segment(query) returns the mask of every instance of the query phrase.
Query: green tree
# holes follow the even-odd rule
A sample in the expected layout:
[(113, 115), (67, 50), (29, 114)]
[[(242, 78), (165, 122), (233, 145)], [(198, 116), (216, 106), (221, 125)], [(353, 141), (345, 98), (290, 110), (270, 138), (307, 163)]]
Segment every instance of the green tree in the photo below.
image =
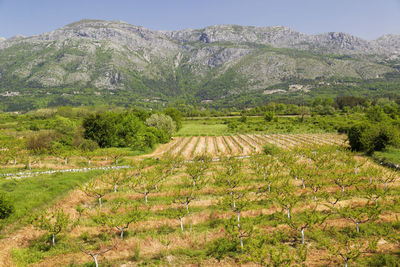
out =
[(170, 116), (162, 114), (152, 114), (146, 121), (146, 125), (152, 127), (157, 128), (155, 129), (161, 130), (165, 132), (170, 136), (172, 136), (176, 130), (176, 123), (174, 122)]
[(68, 215), (61, 209), (56, 209), (56, 210), (50, 213), (44, 212), (40, 213), (38, 216), (33, 218), (32, 220), (32, 224), (36, 227), (40, 229), (45, 230), (49, 233), (51, 234), (52, 246), (55, 246), (55, 238), (59, 233), (67, 228), (70, 223), (70, 219)]
[(178, 110), (172, 107), (170, 107), (165, 110), (164, 109), (164, 113), (172, 118), (176, 124), (176, 129), (177, 131), (181, 129), (182, 127), (182, 117), (183, 119), (182, 113)]

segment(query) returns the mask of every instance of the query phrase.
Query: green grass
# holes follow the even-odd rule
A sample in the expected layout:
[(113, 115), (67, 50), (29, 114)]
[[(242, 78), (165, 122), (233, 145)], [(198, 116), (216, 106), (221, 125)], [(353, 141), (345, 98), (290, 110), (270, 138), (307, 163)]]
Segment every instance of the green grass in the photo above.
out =
[(400, 165), (400, 148), (390, 147), (389, 147), (383, 151), (379, 152), (375, 152), (374, 155), (376, 157), (380, 160), (387, 162), (389, 162)]
[(53, 204), (64, 197), (67, 192), (95, 177), (104, 172), (100, 170), (98, 171), (76, 173), (58, 173), (50, 175), (45, 175), (28, 178), (24, 178), (19, 180), (13, 179), (4, 179), (0, 180), (0, 192), (4, 192), (7, 198), (14, 204), (15, 212), (8, 218), (0, 222), (0, 228), (12, 223), (17, 222), (16, 227), (22, 225), (25, 218), (36, 210), (45, 208)]
[(302, 123), (298, 116), (285, 116), (277, 117), (276, 120), (267, 123), (262, 116), (255, 116), (247, 117), (246, 122), (240, 121), (240, 117), (219, 117), (197, 118), (188, 118), (183, 122), (183, 126), (176, 134), (176, 136), (184, 136), (227, 135), (241, 133), (254, 133), (256, 132), (268, 134), (304, 133), (315, 133), (336, 132), (340, 128), (346, 127), (348, 123), (353, 121), (355, 118), (343, 118), (340, 116), (332, 115), (334, 116), (324, 116), (306, 117)]
[(213, 124), (207, 124), (206, 122), (196, 121), (184, 121), (183, 124), (182, 128), (176, 133), (176, 136), (183, 136), (204, 135), (224, 135), (228, 134), (228, 126), (224, 124), (217, 123)]

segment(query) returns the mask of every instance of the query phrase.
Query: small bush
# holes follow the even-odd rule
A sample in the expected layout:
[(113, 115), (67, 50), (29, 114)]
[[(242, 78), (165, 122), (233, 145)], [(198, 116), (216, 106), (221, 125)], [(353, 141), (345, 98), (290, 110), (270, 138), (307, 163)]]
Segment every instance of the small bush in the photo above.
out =
[(51, 144), (56, 138), (56, 137), (55, 133), (51, 132), (39, 132), (41, 133), (31, 135), (27, 140), (26, 145), (27, 149), (32, 151), (38, 154), (44, 153), (50, 150), (51, 146)]
[(207, 249), (207, 256), (211, 256), (215, 258), (219, 261), (225, 257), (228, 256), (232, 256), (238, 252), (238, 247), (239, 245), (237, 240), (231, 240), (224, 238), (220, 238), (210, 244), (210, 245)]
[(375, 267), (385, 266), (392, 267), (399, 267), (400, 265), (400, 258), (396, 256), (388, 254), (378, 254), (368, 259), (366, 263), (366, 266)]
[(269, 122), (273, 121), (275, 116), (274, 112), (270, 111), (269, 111), (265, 113), (264, 117), (265, 121)]
[(5, 219), (9, 217), (15, 210), (14, 206), (12, 204), (6, 197), (4, 194), (0, 194), (0, 219)]
[(278, 146), (271, 144), (266, 144), (263, 149), (263, 152), (267, 155), (275, 155), (279, 154), (281, 150), (280, 149)]

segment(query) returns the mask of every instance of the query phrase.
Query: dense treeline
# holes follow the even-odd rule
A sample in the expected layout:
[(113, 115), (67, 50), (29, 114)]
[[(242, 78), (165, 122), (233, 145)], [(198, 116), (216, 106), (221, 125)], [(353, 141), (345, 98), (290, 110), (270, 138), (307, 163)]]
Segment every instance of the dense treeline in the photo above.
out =
[(85, 130), (84, 135), (85, 138), (95, 141), (101, 148), (110, 147), (131, 147), (135, 150), (143, 150), (149, 148), (153, 148), (156, 143), (167, 143), (176, 129), (176, 124), (169, 116), (154, 114), (150, 116), (148, 113), (136, 114), (132, 112), (114, 113), (116, 112), (107, 112), (100, 114), (92, 114), (85, 118), (83, 122), (83, 126)]
[[(0, 146), (4, 151), (1, 159), (8, 161), (27, 160), (32, 155), (38, 155), (49, 154), (66, 159), (74, 154), (84, 154), (93, 153), (100, 148), (128, 148), (132, 151), (146, 151), (153, 148), (157, 143), (166, 143), (181, 125), (182, 116), (179, 111), (172, 108), (166, 109), (159, 113), (137, 109), (126, 110), (120, 109), (110, 109), (102, 107), (98, 107), (92, 110), (85, 108), (61, 107), (55, 109), (44, 109), (30, 112), (23, 115), (0, 113), (0, 127), (2, 131), (0, 135)], [(11, 130), (14, 134), (8, 134)]]

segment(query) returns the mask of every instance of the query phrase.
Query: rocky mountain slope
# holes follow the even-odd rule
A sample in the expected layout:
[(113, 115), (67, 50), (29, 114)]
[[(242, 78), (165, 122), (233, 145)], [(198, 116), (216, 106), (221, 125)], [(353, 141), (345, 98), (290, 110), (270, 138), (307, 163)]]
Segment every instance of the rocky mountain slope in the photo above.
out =
[[(386, 74), (398, 72), (398, 63), (400, 56), (400, 35), (386, 35), (374, 41), (369, 41), (344, 33), (330, 33), (315, 35), (306, 35), (285, 27), (278, 26), (261, 28), (232, 25), (220, 25), (199, 29), (188, 29), (177, 31), (156, 31), (118, 21), (83, 20), (44, 34), (29, 37), (17, 36), (6, 40), (0, 38), (0, 92), (3, 97), (0, 102), (9, 97), (33, 96), (42, 99), (41, 106), (46, 105), (57, 95), (65, 98), (88, 97), (101, 97), (105, 99), (118, 95), (144, 101), (165, 101), (178, 98), (190, 98), (196, 101), (221, 99), (228, 95), (245, 93), (250, 91), (267, 93), (271, 86), (290, 80), (322, 80), (334, 77), (350, 77), (363, 80), (383, 78)], [(287, 88), (280, 91), (284, 93)]]

